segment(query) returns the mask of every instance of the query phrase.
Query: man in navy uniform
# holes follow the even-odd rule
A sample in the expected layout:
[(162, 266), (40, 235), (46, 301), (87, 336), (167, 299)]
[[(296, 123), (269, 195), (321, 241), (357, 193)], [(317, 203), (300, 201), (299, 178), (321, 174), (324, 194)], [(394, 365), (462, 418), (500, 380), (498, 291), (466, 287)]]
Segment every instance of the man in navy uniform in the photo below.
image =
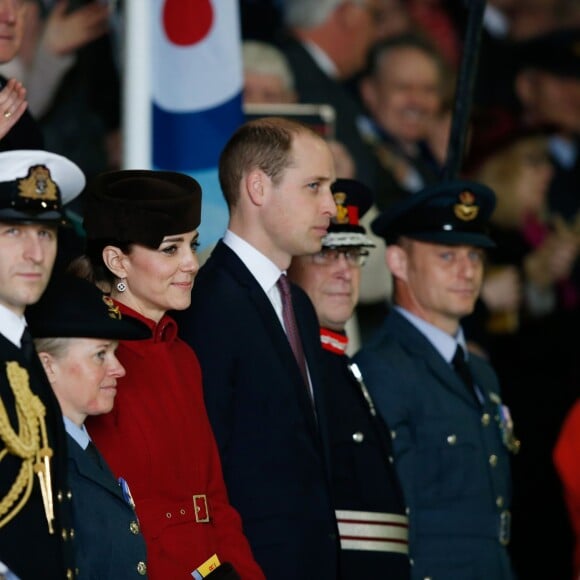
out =
[(85, 184), (84, 174), (75, 164), (60, 155), (36, 150), (0, 152), (0, 349), (2, 361), (0, 365), (0, 561), (2, 572), (23, 580), (44, 578), (52, 580), (75, 578), (71, 544), (74, 533), (71, 527), (70, 494), (66, 478), (66, 438), (61, 412), (26, 329), (25, 308), (39, 299), (48, 283), (57, 252), (57, 227), (66, 222), (63, 206), (81, 192)]
[(387, 241), (386, 262), (394, 278), (394, 305), (377, 334), (355, 357), (378, 410), (392, 429), (395, 463), (410, 512), (410, 555), (413, 562), (412, 578), (512, 580), (513, 574), (506, 547), (510, 538), (510, 504), (511, 486), (509, 454), (519, 449), (508, 408), (502, 403), (498, 378), (486, 359), (468, 352), (459, 320), (472, 311), (480, 290), (483, 276), (485, 248), (494, 245), (486, 233), (486, 225), (495, 205), (495, 195), (489, 188), (474, 182), (450, 181), (429, 187), (392, 206), (372, 222), (372, 230)]
[(333, 218), (327, 234), (323, 239), (321, 252), (293, 258), (289, 273), (290, 279), (304, 289), (313, 303), (320, 326), (320, 338), (323, 350), (325, 376), (324, 389), (331, 456), (332, 484), (341, 544), (340, 579), (385, 577), (394, 580), (404, 580), (410, 577), (408, 551), (408, 524), (402, 492), (392, 460), (391, 437), (386, 425), (377, 412), (358, 369), (346, 354), (348, 343), (345, 327), (352, 315), (358, 299), (361, 271), (370, 247), (375, 246), (358, 221), (372, 205), (372, 194), (366, 186), (356, 180), (338, 179), (331, 187), (337, 208), (337, 215)]

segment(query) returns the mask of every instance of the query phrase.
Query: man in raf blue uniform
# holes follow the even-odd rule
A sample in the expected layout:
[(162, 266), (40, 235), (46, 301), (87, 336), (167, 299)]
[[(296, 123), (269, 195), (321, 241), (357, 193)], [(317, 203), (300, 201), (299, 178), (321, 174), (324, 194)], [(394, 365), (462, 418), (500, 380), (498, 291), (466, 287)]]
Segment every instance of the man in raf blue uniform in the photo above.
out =
[(372, 205), (372, 194), (366, 186), (354, 180), (339, 179), (331, 186), (338, 213), (332, 220), (319, 253), (293, 258), (289, 271), (289, 278), (304, 289), (313, 303), (319, 322), (325, 375), (324, 394), (327, 418), (333, 493), (341, 544), (339, 578), (344, 579), (385, 577), (391, 580), (406, 580), (410, 577), (408, 551), (408, 520), (402, 492), (392, 460), (392, 446), (389, 430), (377, 412), (358, 369), (346, 354), (348, 343), (345, 327), (358, 301), (361, 271), (369, 250), (374, 244), (358, 221)]
[(66, 438), (61, 412), (33, 346), (26, 327), (25, 308), (39, 299), (49, 280), (57, 252), (57, 227), (67, 221), (63, 205), (78, 195), (85, 185), (84, 175), (76, 165), (62, 156), (43, 151), (24, 150), (0, 153), (0, 473), (0, 572), (8, 578), (57, 580), (74, 578), (75, 574), (71, 542), (74, 536), (70, 504), (71, 496), (66, 477)]
[(509, 454), (518, 450), (509, 411), (502, 403), (500, 388), (495, 372), (485, 360), (467, 350), (460, 320), (472, 311), (480, 290), (483, 276), (485, 248), (493, 246), (493, 242), (486, 234), (486, 225), (495, 205), (495, 195), (489, 188), (473, 182), (451, 181), (429, 187), (391, 207), (372, 222), (372, 230), (387, 241), (386, 260), (394, 279), (393, 307), (379, 332), (355, 357), (378, 409), (393, 431), (395, 463), (410, 511), (410, 551), (413, 579), (513, 580), (513, 572), (506, 548), (510, 538), (510, 498), (511, 490)]

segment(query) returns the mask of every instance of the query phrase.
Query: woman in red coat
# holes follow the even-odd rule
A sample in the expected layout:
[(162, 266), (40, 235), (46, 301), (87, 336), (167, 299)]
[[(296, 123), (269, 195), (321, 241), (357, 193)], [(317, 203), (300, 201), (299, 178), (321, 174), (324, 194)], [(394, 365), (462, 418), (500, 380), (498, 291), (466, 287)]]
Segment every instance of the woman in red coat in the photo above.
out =
[(189, 305), (193, 281), (199, 267), (196, 251), (202, 191), (196, 181), (185, 175), (169, 172), (131, 170), (105, 173), (97, 177), (87, 192), (84, 225), (87, 236), (86, 264), (90, 264), (91, 278), (101, 286), (106, 285), (124, 317), (133, 317), (145, 323), (152, 331), (152, 338), (136, 344), (122, 340), (116, 354), (126, 370), (126, 376), (119, 380), (115, 407), (113, 412), (87, 420), (87, 429), (114, 472), (129, 483), (147, 546), (149, 578), (161, 580), (191, 579), (192, 573), (215, 555), (223, 565), (212, 574), (212, 578), (264, 579), (264, 575), (255, 561), (243, 532), (239, 516), (229, 503), (222, 475), (219, 457), (203, 401), (200, 369), (196, 355), (179, 337), (176, 322), (165, 312), (184, 309)]

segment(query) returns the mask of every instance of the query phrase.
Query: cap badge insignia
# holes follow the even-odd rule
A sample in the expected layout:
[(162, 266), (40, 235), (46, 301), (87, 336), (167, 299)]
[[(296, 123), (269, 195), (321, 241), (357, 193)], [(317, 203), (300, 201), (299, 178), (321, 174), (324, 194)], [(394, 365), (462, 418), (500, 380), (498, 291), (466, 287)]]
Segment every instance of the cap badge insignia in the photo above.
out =
[(118, 307), (109, 296), (104, 295), (102, 298), (104, 303), (107, 305), (109, 318), (121, 320), (122, 316)]
[(337, 215), (332, 219), (333, 223), (338, 224), (349, 224), (349, 213), (347, 207), (344, 206), (347, 197), (346, 193), (342, 192), (337, 192), (333, 194), (333, 195), (337, 210)]
[(455, 216), (462, 221), (471, 221), (475, 219), (479, 212), (479, 207), (475, 203), (475, 197), (473, 193), (467, 190), (459, 194), (459, 202), (453, 206)]
[(50, 171), (45, 165), (37, 165), (30, 168), (27, 177), (18, 180), (19, 196), (35, 200), (43, 200), (54, 201), (58, 200), (58, 187), (51, 177)]

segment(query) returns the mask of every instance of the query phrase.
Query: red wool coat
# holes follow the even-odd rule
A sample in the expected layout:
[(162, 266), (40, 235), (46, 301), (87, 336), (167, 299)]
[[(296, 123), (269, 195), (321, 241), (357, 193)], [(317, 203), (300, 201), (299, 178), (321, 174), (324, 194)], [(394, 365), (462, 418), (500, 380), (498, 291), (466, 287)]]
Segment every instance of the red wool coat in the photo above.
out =
[(148, 577), (153, 580), (191, 580), (191, 572), (216, 553), (221, 562), (230, 561), (244, 580), (258, 580), (264, 577), (243, 534), (239, 515), (229, 503), (216, 444), (207, 416), (203, 399), (200, 367), (194, 352), (177, 335), (177, 324), (166, 314), (158, 324), (119, 304), (122, 313), (143, 321), (152, 329), (153, 338), (141, 341), (121, 341), (116, 354), (126, 370), (126, 376), (119, 380), (114, 409), (110, 414), (87, 418), (86, 427), (115, 474), (128, 482), (147, 546)]

